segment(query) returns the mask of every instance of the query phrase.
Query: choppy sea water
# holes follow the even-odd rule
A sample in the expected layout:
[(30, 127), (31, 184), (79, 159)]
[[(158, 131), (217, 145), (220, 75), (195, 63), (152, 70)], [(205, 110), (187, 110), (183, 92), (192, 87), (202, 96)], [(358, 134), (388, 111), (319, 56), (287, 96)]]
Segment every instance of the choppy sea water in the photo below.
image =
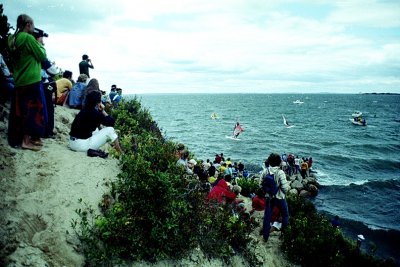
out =
[[(260, 171), (263, 162), (271, 152), (284, 153), (293, 153), (302, 157), (313, 157), (313, 167), (322, 186), (319, 194), (313, 201), (318, 209), (332, 216), (338, 214), (348, 228), (349, 235), (362, 234), (378, 245), (378, 254), (393, 256), (400, 259), (400, 250), (394, 247), (391, 238), (399, 238), (400, 229), (400, 95), (327, 94), (145, 94), (138, 96), (144, 107), (149, 109), (153, 117), (167, 137), (175, 141), (184, 143), (200, 159), (213, 159), (216, 153), (221, 153), (235, 161), (242, 160), (251, 171)], [(353, 111), (362, 111), (368, 126), (355, 126), (349, 120)], [(237, 119), (245, 129), (238, 142), (225, 137), (231, 135)], [(282, 114), (286, 118), (293, 128), (286, 128), (283, 123)], [(216, 120), (210, 117), (214, 112), (219, 116)], [(294, 104), (294, 100), (300, 100), (303, 104)]]

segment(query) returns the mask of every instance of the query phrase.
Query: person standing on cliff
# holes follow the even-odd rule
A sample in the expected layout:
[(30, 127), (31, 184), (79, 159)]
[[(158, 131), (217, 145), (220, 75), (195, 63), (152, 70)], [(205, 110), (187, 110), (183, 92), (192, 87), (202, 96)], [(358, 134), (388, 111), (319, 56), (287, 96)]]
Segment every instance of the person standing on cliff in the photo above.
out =
[(282, 220), (282, 226), (281, 231), (284, 231), (289, 221), (289, 217), (288, 206), (286, 200), (286, 194), (290, 189), (289, 183), (286, 178), (286, 174), (280, 168), (282, 161), (281, 156), (275, 153), (271, 153), (267, 160), (269, 164), (269, 166), (264, 172), (262, 176), (263, 177), (269, 173), (274, 175), (275, 182), (278, 188), (278, 192), (273, 196), (266, 195), (265, 208), (264, 214), (262, 234), (265, 241), (268, 241), (271, 225), (270, 226), (272, 215), (273, 207), (277, 206), (281, 212)]
[(88, 55), (84, 54), (82, 57), (82, 61), (79, 64), (79, 68), (80, 74), (85, 74), (90, 78), (89, 72), (89, 68), (94, 69), (94, 67), (91, 61), (91, 60)]
[(12, 96), (8, 129), (8, 141), (11, 146), (21, 146), (22, 148), (36, 151), (40, 150), (42, 143), (40, 139), (44, 134), (45, 130), (45, 124), (44, 103), (42, 99), (41, 76), (41, 62), (46, 59), (46, 52), (40, 40), (36, 40), (32, 34), (35, 28), (33, 19), (25, 14), (18, 15), (16, 30), (15, 34), (11, 35), (8, 40), (8, 45), (11, 51), (14, 62), (13, 74), (15, 85), (15, 89)]

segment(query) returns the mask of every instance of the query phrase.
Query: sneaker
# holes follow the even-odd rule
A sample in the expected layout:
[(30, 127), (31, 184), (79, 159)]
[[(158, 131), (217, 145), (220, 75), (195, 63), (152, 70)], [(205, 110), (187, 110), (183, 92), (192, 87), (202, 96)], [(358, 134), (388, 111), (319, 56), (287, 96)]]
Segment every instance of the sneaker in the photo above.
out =
[(100, 150), (88, 149), (87, 154), (90, 157), (97, 157), (106, 158), (108, 157), (108, 153), (104, 152)]

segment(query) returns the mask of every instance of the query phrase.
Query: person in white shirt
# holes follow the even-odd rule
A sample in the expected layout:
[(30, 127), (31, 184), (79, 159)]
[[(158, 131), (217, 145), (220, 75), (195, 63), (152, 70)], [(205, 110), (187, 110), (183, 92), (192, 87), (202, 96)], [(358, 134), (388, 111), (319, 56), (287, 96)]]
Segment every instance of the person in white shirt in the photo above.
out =
[(262, 177), (265, 177), (268, 173), (273, 175), (278, 189), (277, 193), (273, 196), (266, 196), (266, 202), (264, 214), (262, 234), (265, 241), (267, 241), (269, 237), (270, 233), (272, 213), (274, 207), (277, 206), (281, 212), (282, 220), (282, 232), (288, 224), (289, 220), (289, 216), (288, 207), (286, 200), (286, 194), (290, 189), (289, 183), (286, 178), (286, 174), (281, 169), (281, 165), (282, 161), (281, 156), (275, 153), (271, 153), (267, 160), (269, 165), (269, 166), (263, 173)]
[(300, 160), (298, 156), (296, 156), (295, 161), (295, 174), (299, 173), (300, 171)]

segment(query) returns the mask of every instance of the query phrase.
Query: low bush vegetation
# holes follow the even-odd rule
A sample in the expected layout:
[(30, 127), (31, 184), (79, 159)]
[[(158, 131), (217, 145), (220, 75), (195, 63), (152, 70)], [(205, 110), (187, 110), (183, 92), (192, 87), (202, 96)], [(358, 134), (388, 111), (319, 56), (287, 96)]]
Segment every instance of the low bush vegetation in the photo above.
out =
[(313, 204), (309, 201), (301, 197), (291, 195), (287, 198), (290, 216), (291, 214), (289, 225), (283, 233), (283, 241), (282, 246), (283, 250), (287, 252), (288, 258), (293, 262), (302, 266), (368, 266), (372, 267), (387, 266), (395, 266), (393, 261), (379, 259), (374, 257), (359, 250), (354, 242), (345, 237), (339, 229), (333, 227), (327, 217), (317, 212)]
[(106, 196), (101, 204), (102, 214), (97, 214), (90, 206), (77, 211), (82, 219), (73, 223), (82, 241), (84, 253), (90, 266), (110, 265), (123, 261), (134, 261), (138, 260), (155, 261), (168, 258), (182, 257), (190, 253), (193, 248), (200, 247), (208, 257), (219, 257), (228, 260), (233, 251), (240, 252), (246, 248), (250, 230), (245, 221), (232, 213), (232, 207), (215, 206), (206, 202), (207, 192), (199, 182), (186, 175), (181, 167), (177, 166), (176, 144), (164, 139), (157, 125), (152, 119), (148, 111), (142, 108), (139, 102), (136, 98), (128, 102), (124, 102), (112, 114), (116, 120), (116, 127), (120, 133), (121, 144), (125, 154), (119, 155), (122, 172), (118, 176), (118, 180), (110, 183), (110, 193)]

